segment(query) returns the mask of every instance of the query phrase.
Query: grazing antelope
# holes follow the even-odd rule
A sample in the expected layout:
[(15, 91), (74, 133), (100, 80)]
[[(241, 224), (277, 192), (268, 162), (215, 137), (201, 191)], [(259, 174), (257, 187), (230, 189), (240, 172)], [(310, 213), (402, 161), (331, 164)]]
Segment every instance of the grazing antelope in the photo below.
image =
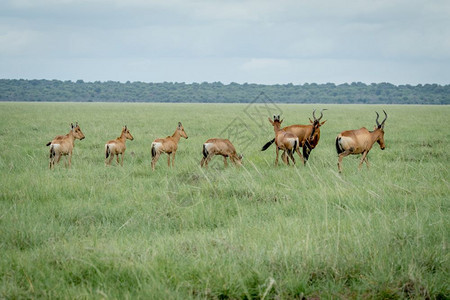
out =
[(380, 115), (376, 112), (377, 117), (376, 120), (376, 125), (373, 131), (368, 131), (365, 127), (355, 130), (344, 131), (339, 134), (336, 139), (336, 149), (339, 156), (338, 161), (338, 170), (341, 174), (342, 170), (342, 161), (344, 157), (353, 154), (363, 154), (359, 166), (359, 170), (365, 160), (367, 167), (369, 167), (369, 163), (367, 159), (367, 156), (373, 145), (376, 141), (380, 146), (381, 150), (385, 150), (384, 133), (384, 124), (387, 118), (387, 113), (383, 110), (385, 117), (381, 124), (378, 121)]
[(155, 169), (155, 165), (161, 153), (168, 153), (168, 165), (170, 168), (170, 157), (172, 154), (172, 167), (174, 167), (175, 156), (177, 149), (177, 145), (181, 137), (188, 138), (188, 137), (180, 121), (173, 135), (165, 138), (159, 139), (155, 139), (152, 143), (151, 151), (152, 155), (152, 160), (151, 165), (153, 170)]
[(289, 132), (284, 131), (280, 129), (283, 120), (280, 121), (280, 116), (275, 116), (274, 114), (274, 118), (273, 122), (270, 118), (268, 118), (269, 122), (274, 126), (275, 137), (274, 141), (276, 146), (276, 156), (275, 165), (278, 165), (279, 150), (283, 150), (285, 151), (282, 156), (283, 161), (287, 164), (289, 163), (289, 157), (295, 165), (295, 161), (293, 153), (296, 152), (301, 156), (299, 149), (299, 141), (298, 137), (293, 134)]
[[(105, 165), (110, 165), (114, 157), (115, 154), (116, 156), (117, 163), (119, 163), (119, 153), (121, 156), (121, 166), (123, 166), (123, 158), (126, 148), (126, 144), (125, 144), (127, 139), (132, 140), (134, 139), (126, 125), (125, 125), (122, 130), (120, 137), (117, 138), (113, 140), (108, 141), (105, 145)], [(109, 156), (109, 161), (108, 159)]]
[[(313, 120), (309, 119), (311, 124), (307, 125), (292, 125), (285, 127), (280, 130), (291, 133), (298, 137), (299, 141), (299, 147), (303, 147), (303, 157), (298, 151), (298, 153), (304, 164), (307, 160), (312, 149), (316, 147), (319, 141), (320, 137), (320, 127), (327, 121), (320, 122), (323, 116), (323, 111), (326, 109), (321, 109), (321, 116), (317, 119), (315, 115), (315, 109), (313, 112)], [(264, 151), (270, 147), (275, 141), (275, 139), (273, 139), (267, 143), (263, 146), (261, 151)], [(305, 144), (307, 145), (305, 148)]]
[(59, 163), (61, 156), (65, 156), (68, 155), (68, 163), (69, 169), (71, 166), (71, 161), (72, 153), (74, 145), (74, 140), (77, 139), (83, 140), (85, 137), (78, 124), (78, 122), (77, 121), (75, 125), (71, 124), (71, 129), (69, 133), (65, 135), (59, 135), (55, 137), (52, 141), (47, 143), (46, 146), (50, 146), (50, 157), (49, 155), (50, 160), (49, 167), (50, 169), (54, 168), (55, 162)]
[(212, 139), (208, 139), (203, 145), (203, 157), (200, 164), (202, 168), (203, 166), (207, 167), (209, 162), (214, 155), (221, 155), (224, 159), (224, 164), (226, 168), (228, 166), (227, 159), (228, 156), (232, 162), (236, 166), (242, 165), (242, 161), (243, 155), (237, 155), (235, 148), (229, 140), (225, 139), (214, 138)]

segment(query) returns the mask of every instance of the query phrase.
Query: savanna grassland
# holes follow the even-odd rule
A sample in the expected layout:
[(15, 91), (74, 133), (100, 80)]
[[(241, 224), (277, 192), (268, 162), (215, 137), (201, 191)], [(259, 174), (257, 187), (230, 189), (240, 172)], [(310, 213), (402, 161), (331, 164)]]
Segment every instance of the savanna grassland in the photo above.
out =
[[(327, 105), (320, 142), (306, 165), (274, 167), (275, 146), (262, 153), (259, 149), (275, 135), (266, 117), (281, 112), (285, 125), (307, 123), (313, 109), (326, 107), (321, 105), (280, 105), (198, 104), (0, 103), (0, 298), (126, 298), (165, 299), (210, 298), (215, 299), (270, 298), (421, 298), (444, 299), (449, 297), (450, 168), (450, 106), (413, 106)], [(372, 129), (375, 124), (375, 109), (381, 113), (383, 108), (389, 114), (385, 128), (386, 150), (382, 151), (376, 143), (369, 155), (371, 166), (358, 171), (359, 156), (344, 158), (342, 175), (337, 173), (336, 135), (343, 130), (365, 127)], [(244, 167), (224, 169), (222, 159), (216, 157), (208, 170), (199, 167), (202, 143), (210, 137), (229, 137), (239, 153), (244, 152)], [(56, 135), (67, 133), (76, 120), (87, 138), (75, 143), (71, 169), (64, 168), (64, 158), (53, 172), (48, 169), (48, 142)], [(171, 135), (181, 120), (189, 138), (180, 140), (174, 169), (168, 169), (166, 156), (161, 156), (153, 173), (150, 166), (150, 144), (156, 138)], [(104, 166), (104, 143), (118, 136), (126, 123), (135, 140), (128, 142), (123, 166)]]

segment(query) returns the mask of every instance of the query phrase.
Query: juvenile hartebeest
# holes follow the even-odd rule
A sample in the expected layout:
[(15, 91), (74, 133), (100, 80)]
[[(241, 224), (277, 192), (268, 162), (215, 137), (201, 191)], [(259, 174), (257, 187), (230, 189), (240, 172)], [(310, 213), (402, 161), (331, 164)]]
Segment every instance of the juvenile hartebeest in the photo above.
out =
[(283, 161), (287, 164), (289, 164), (289, 157), (292, 161), (295, 165), (295, 161), (293, 153), (296, 152), (302, 157), (299, 151), (299, 141), (298, 137), (293, 134), (289, 132), (284, 131), (280, 129), (282, 121), (284, 120), (280, 120), (280, 116), (275, 116), (274, 114), (274, 118), (273, 122), (270, 118), (268, 118), (269, 122), (273, 125), (275, 134), (275, 140), (274, 140), (276, 147), (276, 156), (275, 165), (278, 165), (279, 150), (285, 151), (282, 156)]
[(65, 135), (59, 135), (55, 137), (52, 141), (47, 143), (46, 146), (50, 146), (50, 154), (49, 159), (50, 157), (49, 167), (50, 169), (54, 168), (55, 162), (59, 163), (61, 156), (65, 156), (68, 155), (68, 163), (69, 169), (71, 166), (71, 161), (72, 153), (74, 145), (74, 140), (77, 139), (83, 140), (85, 137), (78, 124), (78, 122), (77, 121), (75, 125), (71, 124), (71, 129), (69, 133)]
[[(119, 137), (113, 140), (108, 141), (105, 145), (105, 165), (110, 165), (110, 164), (116, 154), (116, 158), (118, 165), (119, 163), (119, 153), (121, 156), (121, 166), (123, 166), (123, 158), (126, 148), (126, 144), (125, 144), (127, 139), (131, 140), (135, 140), (134, 139), (126, 125), (122, 128), (121, 134)], [(108, 159), (109, 156), (109, 161)]]
[(225, 139), (214, 138), (212, 139), (208, 139), (203, 145), (203, 151), (202, 149), (203, 156), (200, 165), (207, 167), (209, 162), (214, 155), (221, 155), (224, 159), (224, 164), (226, 168), (228, 165), (227, 161), (227, 157), (229, 157), (232, 163), (236, 166), (242, 165), (242, 161), (243, 155), (237, 155), (235, 148), (229, 140)]
[[(304, 164), (307, 160), (312, 149), (316, 147), (319, 141), (320, 137), (320, 127), (327, 121), (320, 122), (323, 116), (323, 111), (326, 109), (321, 109), (321, 116), (317, 119), (315, 115), (315, 109), (313, 112), (313, 120), (309, 119), (311, 124), (307, 125), (291, 125), (283, 128), (280, 130), (291, 133), (298, 137), (300, 145), (298, 146), (303, 148), (303, 157), (298, 151), (298, 153)], [(274, 138), (262, 147), (261, 151), (264, 151), (270, 147), (275, 141)], [(305, 142), (310, 141), (307, 143)]]
[(152, 154), (152, 160), (151, 165), (153, 170), (155, 169), (155, 165), (161, 153), (168, 153), (168, 165), (170, 168), (170, 157), (172, 154), (172, 167), (174, 167), (175, 156), (177, 149), (177, 145), (181, 137), (188, 138), (183, 126), (179, 121), (177, 128), (172, 136), (167, 136), (166, 138), (156, 139), (152, 142), (151, 152)]
[(341, 174), (342, 170), (342, 161), (344, 157), (353, 154), (363, 154), (359, 166), (359, 170), (365, 160), (367, 167), (369, 167), (369, 163), (367, 159), (367, 156), (373, 145), (376, 141), (380, 146), (381, 150), (385, 150), (384, 133), (384, 124), (387, 118), (387, 113), (383, 110), (385, 117), (381, 124), (378, 121), (380, 115), (376, 112), (377, 117), (376, 120), (376, 125), (373, 131), (368, 131), (365, 127), (355, 130), (344, 131), (339, 134), (336, 139), (336, 149), (339, 156), (338, 161), (338, 170)]

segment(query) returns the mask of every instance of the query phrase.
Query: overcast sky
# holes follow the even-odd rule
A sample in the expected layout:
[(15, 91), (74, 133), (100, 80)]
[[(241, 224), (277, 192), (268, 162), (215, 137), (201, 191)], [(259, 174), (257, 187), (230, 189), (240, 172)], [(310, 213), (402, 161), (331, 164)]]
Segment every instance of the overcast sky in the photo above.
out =
[(347, 82), (360, 81), (365, 83), (422, 84), (429, 83), (450, 84), (450, 0), (367, 0), (363, 1), (345, 0), (257, 1), (121, 0), (1, 0), (0, 5), (0, 78), (46, 79), (100, 81), (186, 82), (261, 83), (266, 84)]

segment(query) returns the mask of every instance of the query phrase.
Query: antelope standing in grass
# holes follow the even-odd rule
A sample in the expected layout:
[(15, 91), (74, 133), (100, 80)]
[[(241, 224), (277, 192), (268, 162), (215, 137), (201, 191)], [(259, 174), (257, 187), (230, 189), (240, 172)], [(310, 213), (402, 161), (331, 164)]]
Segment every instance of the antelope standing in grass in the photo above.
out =
[(207, 167), (209, 162), (214, 155), (221, 155), (224, 159), (224, 164), (226, 168), (228, 165), (227, 161), (227, 157), (229, 157), (232, 163), (236, 166), (242, 165), (242, 161), (243, 155), (237, 155), (235, 148), (229, 140), (225, 139), (214, 138), (212, 139), (208, 139), (203, 145), (203, 157), (200, 164), (202, 168), (203, 166)]
[(155, 139), (152, 143), (151, 150), (152, 156), (152, 160), (151, 165), (153, 170), (155, 169), (155, 165), (161, 153), (168, 153), (168, 165), (170, 168), (170, 157), (172, 154), (172, 167), (174, 167), (175, 155), (177, 150), (177, 146), (179, 141), (181, 137), (188, 138), (188, 137), (180, 121), (173, 135), (165, 138), (159, 139)]
[[(134, 139), (126, 125), (122, 128), (121, 136), (113, 140), (108, 141), (105, 145), (105, 165), (110, 165), (115, 155), (116, 155), (116, 159), (118, 164), (119, 164), (119, 153), (121, 156), (121, 161), (120, 163), (122, 167), (123, 165), (123, 158), (126, 148), (126, 144), (125, 144), (127, 139), (132, 140)], [(109, 161), (108, 159), (109, 156)]]
[(376, 120), (376, 125), (373, 131), (368, 131), (365, 127), (355, 130), (344, 131), (339, 134), (336, 139), (336, 149), (339, 156), (338, 161), (338, 170), (341, 174), (342, 170), (342, 161), (344, 157), (353, 154), (363, 154), (359, 165), (360, 170), (364, 161), (369, 169), (369, 164), (367, 156), (373, 145), (376, 141), (380, 146), (381, 150), (385, 150), (384, 133), (384, 124), (387, 118), (387, 113), (383, 110), (385, 117), (381, 124), (378, 121), (380, 115), (376, 112), (377, 117)]
[(298, 137), (293, 134), (289, 132), (284, 131), (280, 129), (283, 120), (280, 121), (280, 116), (275, 116), (274, 114), (274, 118), (273, 122), (270, 118), (268, 118), (269, 122), (274, 126), (275, 137), (274, 141), (276, 146), (276, 156), (275, 165), (278, 165), (279, 150), (285, 151), (282, 156), (283, 161), (287, 164), (289, 164), (289, 157), (292, 161), (295, 165), (295, 161), (293, 153), (296, 152), (301, 156), (299, 149), (299, 141)]
[[(298, 137), (299, 141), (299, 147), (303, 147), (303, 156), (298, 152), (297, 152), (302, 160), (303, 164), (305, 164), (307, 160), (312, 149), (316, 147), (319, 141), (320, 137), (320, 127), (327, 121), (320, 122), (323, 116), (323, 111), (327, 109), (322, 109), (320, 117), (317, 119), (315, 115), (315, 109), (313, 112), (313, 120), (309, 119), (311, 124), (307, 125), (292, 125), (285, 127), (280, 130), (291, 133)], [(275, 139), (273, 139), (267, 143), (263, 146), (261, 151), (264, 151), (270, 147), (275, 141)]]
[(68, 163), (69, 169), (71, 166), (71, 161), (72, 153), (74, 145), (74, 140), (77, 139), (83, 140), (85, 137), (78, 124), (78, 122), (77, 121), (75, 125), (71, 124), (71, 129), (69, 133), (65, 135), (59, 135), (55, 137), (52, 141), (47, 143), (46, 146), (50, 146), (50, 154), (49, 159), (50, 157), (49, 167), (50, 169), (54, 168), (55, 162), (59, 163), (61, 156), (68, 156)]

